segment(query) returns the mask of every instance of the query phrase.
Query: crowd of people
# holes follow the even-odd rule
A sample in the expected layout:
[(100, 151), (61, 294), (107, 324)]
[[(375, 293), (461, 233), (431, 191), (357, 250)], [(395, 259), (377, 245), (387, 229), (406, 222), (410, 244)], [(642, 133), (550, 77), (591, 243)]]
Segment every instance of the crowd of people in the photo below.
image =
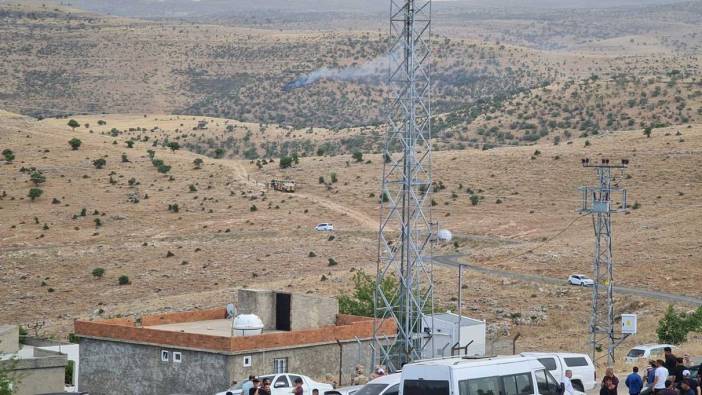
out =
[[(664, 352), (664, 358), (649, 362), (645, 372), (639, 372), (639, 367), (633, 367), (632, 371), (626, 378), (623, 384), (627, 387), (629, 395), (639, 395), (644, 392), (654, 395), (702, 395), (702, 375), (700, 371), (694, 378), (689, 368), (690, 364), (689, 354), (680, 359), (674, 355), (670, 347), (665, 347)], [(602, 381), (599, 395), (617, 395), (620, 380), (614, 375), (613, 369), (608, 368)], [(569, 378), (564, 384), (565, 395), (573, 395), (573, 392), (568, 393)], [(566, 378), (570, 375), (566, 371)]]

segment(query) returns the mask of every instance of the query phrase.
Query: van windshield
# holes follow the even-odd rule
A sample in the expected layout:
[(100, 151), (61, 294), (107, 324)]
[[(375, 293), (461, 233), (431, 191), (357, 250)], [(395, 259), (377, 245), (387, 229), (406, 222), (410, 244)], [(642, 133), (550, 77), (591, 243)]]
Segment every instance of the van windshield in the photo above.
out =
[(449, 382), (441, 380), (404, 380), (403, 389), (403, 395), (424, 395), (428, 394), (437, 395), (449, 395)]
[(638, 349), (631, 349), (627, 355), (627, 357), (640, 357), (644, 356), (645, 352), (644, 350)]
[(385, 384), (367, 384), (363, 387), (358, 391), (353, 395), (378, 395), (389, 385)]

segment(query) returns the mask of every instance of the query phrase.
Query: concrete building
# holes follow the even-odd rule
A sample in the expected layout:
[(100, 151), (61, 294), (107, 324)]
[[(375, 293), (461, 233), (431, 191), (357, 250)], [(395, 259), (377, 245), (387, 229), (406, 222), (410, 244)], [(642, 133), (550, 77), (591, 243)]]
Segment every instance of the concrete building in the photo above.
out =
[[(169, 394), (173, 393), (210, 394), (225, 390), (234, 381), (240, 381), (251, 374), (260, 375), (281, 372), (299, 373), (321, 381), (340, 381), (348, 384), (357, 364), (370, 364), (370, 344), (372, 340), (373, 322), (370, 318), (339, 314), (336, 299), (316, 296), (257, 290), (239, 290), (237, 307), (240, 313), (259, 315), (264, 325), (263, 334), (251, 336), (232, 336), (232, 320), (227, 318), (226, 308), (145, 316), (135, 318), (119, 318), (100, 321), (75, 321), (75, 333), (80, 339), (80, 389), (94, 394)], [(384, 334), (393, 335), (396, 328), (389, 321), (381, 328)]]
[(59, 353), (19, 344), (19, 330), (17, 325), (0, 325), (0, 368), (10, 372), (8, 376), (12, 381), (13, 389), (17, 395), (29, 395), (46, 393), (63, 392), (65, 371), (67, 360), (66, 355)]
[(444, 313), (436, 313), (431, 316), (426, 316), (423, 320), (425, 334), (430, 332), (432, 317), (434, 330), (433, 335), (434, 357), (446, 357), (454, 355), (481, 356), (485, 356), (486, 346), (486, 325), (485, 321), (477, 320), (464, 316), (460, 317), (456, 314), (449, 312)]
[(24, 347), (31, 347), (42, 350), (55, 352), (66, 355), (67, 359), (67, 364), (72, 366), (72, 376), (69, 380), (67, 376), (65, 383), (65, 390), (78, 392), (79, 390), (78, 380), (79, 374), (79, 345), (75, 343), (63, 342), (49, 339), (37, 338), (28, 336), (23, 339)]

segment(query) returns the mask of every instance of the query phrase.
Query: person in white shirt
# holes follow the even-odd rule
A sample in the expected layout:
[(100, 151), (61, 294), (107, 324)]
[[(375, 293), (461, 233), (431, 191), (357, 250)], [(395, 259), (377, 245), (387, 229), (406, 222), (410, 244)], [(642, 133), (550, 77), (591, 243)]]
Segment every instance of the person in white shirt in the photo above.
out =
[(571, 381), (572, 375), (572, 371), (570, 370), (566, 370), (565, 372), (565, 376), (563, 379), (563, 387), (564, 385), (563, 392), (564, 390), (563, 395), (575, 395), (575, 391)]
[(659, 359), (655, 362), (657, 366), (654, 375), (655, 379), (654, 380), (653, 387), (654, 393), (658, 394), (666, 389), (665, 382), (668, 378), (669, 374), (668, 370), (664, 366), (664, 361)]

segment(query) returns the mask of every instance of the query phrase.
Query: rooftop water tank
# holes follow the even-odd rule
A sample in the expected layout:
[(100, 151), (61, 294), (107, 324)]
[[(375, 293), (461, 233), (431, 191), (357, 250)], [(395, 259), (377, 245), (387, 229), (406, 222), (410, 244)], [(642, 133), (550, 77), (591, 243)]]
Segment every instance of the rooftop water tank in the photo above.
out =
[(262, 320), (255, 314), (240, 314), (234, 319), (232, 323), (233, 331), (234, 336), (249, 336), (260, 335), (264, 327)]
[(438, 231), (437, 237), (439, 241), (446, 242), (451, 241), (452, 237), (452, 233), (450, 230), (446, 229), (442, 229)]

